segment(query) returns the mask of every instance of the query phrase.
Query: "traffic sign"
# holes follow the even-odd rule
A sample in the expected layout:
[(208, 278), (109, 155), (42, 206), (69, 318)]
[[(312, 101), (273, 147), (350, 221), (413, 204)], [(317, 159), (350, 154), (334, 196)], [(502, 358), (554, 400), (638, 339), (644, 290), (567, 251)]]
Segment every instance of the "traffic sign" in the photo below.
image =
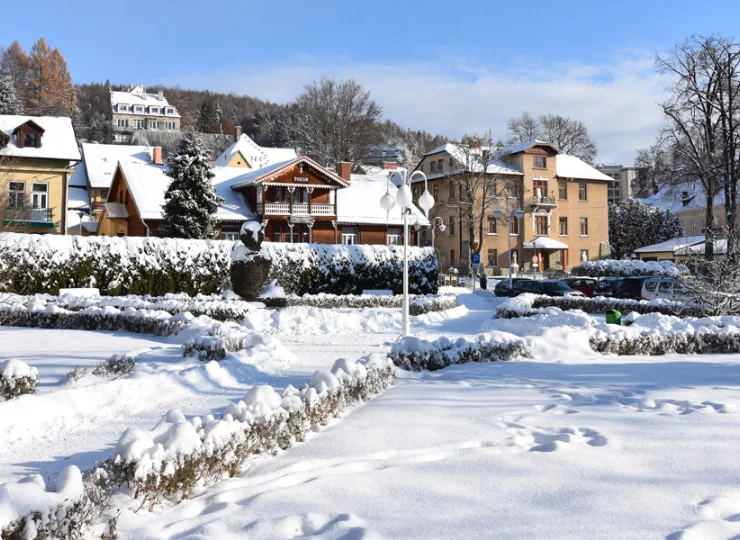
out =
[(480, 263), (480, 254), (476, 253), (472, 253), (471, 256), (471, 263), (474, 265), (479, 265)]

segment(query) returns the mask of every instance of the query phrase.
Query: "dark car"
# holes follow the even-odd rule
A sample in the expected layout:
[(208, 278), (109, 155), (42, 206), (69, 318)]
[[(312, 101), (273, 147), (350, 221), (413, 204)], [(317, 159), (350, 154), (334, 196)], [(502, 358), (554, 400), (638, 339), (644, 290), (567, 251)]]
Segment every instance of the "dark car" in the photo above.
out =
[(594, 296), (612, 297), (619, 286), (623, 280), (622, 278), (604, 278), (598, 282), (594, 292)]
[(591, 278), (575, 277), (569, 277), (571, 278), (562, 279), (561, 281), (571, 288), (575, 290), (579, 291), (583, 293), (589, 297), (593, 297), (597, 283), (595, 279)]
[(642, 299), (642, 293), (643, 283), (651, 277), (641, 276), (643, 277), (630, 277), (623, 279), (621, 283), (617, 287), (613, 294), (613, 298)]
[(508, 278), (502, 280), (498, 282), (494, 289), (495, 296), (500, 297), (506, 297), (511, 296), (512, 289), (512, 285), (514, 285), (518, 282), (523, 280), (523, 278)]
[(517, 296), (524, 293), (528, 293), (559, 297), (571, 295), (576, 296), (586, 296), (581, 292), (573, 289), (561, 281), (553, 280), (521, 280), (515, 284), (512, 289), (511, 296)]

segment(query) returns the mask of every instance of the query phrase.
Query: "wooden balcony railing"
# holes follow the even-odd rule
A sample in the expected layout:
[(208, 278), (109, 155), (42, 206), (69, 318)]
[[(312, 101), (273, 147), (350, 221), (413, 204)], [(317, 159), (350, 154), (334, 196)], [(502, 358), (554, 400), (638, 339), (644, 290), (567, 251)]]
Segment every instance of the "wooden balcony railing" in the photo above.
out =
[(326, 204), (312, 204), (310, 214), (309, 213), (309, 205), (306, 203), (293, 203), (291, 212), (290, 203), (267, 203), (262, 205), (257, 205), (257, 213), (264, 215), (292, 215), (331, 216), (335, 215), (334, 205)]

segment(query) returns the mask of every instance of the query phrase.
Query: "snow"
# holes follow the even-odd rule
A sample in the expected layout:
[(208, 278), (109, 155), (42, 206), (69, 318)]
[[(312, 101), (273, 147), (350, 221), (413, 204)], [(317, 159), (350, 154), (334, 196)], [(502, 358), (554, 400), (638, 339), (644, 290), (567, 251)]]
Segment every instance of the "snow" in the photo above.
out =
[(30, 377), (38, 380), (38, 368), (30, 366), (24, 362), (17, 359), (11, 359), (0, 362), (0, 378), (11, 379), (25, 377)]
[[(403, 226), (403, 216), (401, 207), (395, 206), (388, 214), (380, 205), (380, 199), (388, 190), (395, 199), (398, 188), (392, 183), (388, 184), (388, 180), (374, 176), (352, 175), (349, 187), (337, 191), (337, 222), (345, 224), (374, 224)], [(412, 225), (417, 221), (424, 226), (429, 225), (429, 221), (421, 210), (412, 204), (411, 211), (413, 215), (408, 224)]]
[[(120, 103), (129, 105), (129, 109), (128, 114), (133, 114), (144, 115), (149, 114), (148, 106), (163, 107), (173, 107), (164, 96), (160, 99), (159, 94), (146, 92), (145, 87), (137, 86), (129, 91), (113, 91), (110, 93), (111, 97), (111, 104), (113, 108)], [(146, 108), (143, 113), (139, 112), (134, 113), (131, 107), (133, 105), (142, 105)], [(168, 117), (179, 118), (180, 114), (169, 114)], [(165, 116), (162, 114), (157, 114), (154, 116)]]
[(305, 156), (301, 156), (270, 164), (242, 175), (233, 182), (233, 187), (238, 188), (252, 185), (266, 181), (277, 176), (286, 170), (294, 166), (301, 164), (311, 168), (321, 175), (327, 177), (331, 182), (341, 186), (347, 186), (348, 182), (329, 169), (323, 167), (313, 160)]
[(614, 179), (599, 171), (587, 163), (574, 156), (559, 153), (556, 157), (556, 175), (560, 178), (565, 178), (577, 180), (594, 180), (614, 182)]
[(255, 221), (249, 221), (242, 224), (240, 231), (240, 235), (244, 235), (248, 232), (250, 233), (254, 241), (255, 242), (259, 242), (259, 234), (262, 230), (262, 226), (259, 222)]
[(500, 149), (499, 154), (504, 156), (519, 153), (529, 149), (530, 148), (537, 145), (544, 145), (549, 146), (557, 150), (555, 146), (548, 142), (543, 140), (533, 139), (534, 140), (525, 141), (520, 143), (508, 145)]
[[(72, 124), (71, 118), (66, 117), (7, 115), (0, 115), (0, 131), (11, 137), (11, 141), (6, 148), (2, 149), (2, 154), (22, 158), (55, 159), (69, 161), (79, 161), (81, 158)], [(32, 147), (17, 148), (13, 133), (16, 128), (30, 120), (45, 130), (41, 138), (41, 144), (40, 148)]]
[(284, 290), (277, 282), (277, 280), (273, 280), (272, 282), (263, 288), (259, 294), (259, 298), (285, 298), (286, 294)]
[(664, 252), (673, 254), (678, 250), (692, 246), (704, 242), (705, 238), (704, 236), (691, 236), (687, 237), (683, 237), (675, 238), (656, 244), (641, 247), (635, 250), (635, 253)]
[[(696, 210), (704, 210), (706, 206), (707, 197), (702, 185), (699, 181), (679, 183), (674, 186), (661, 186), (657, 193), (655, 193), (648, 197), (636, 199), (641, 203), (659, 207), (665, 211), (669, 210), (673, 213), (689, 212)], [(713, 199), (714, 208), (719, 208), (724, 206), (725, 202), (724, 190), (719, 188)], [(683, 197), (685, 192), (686, 198)]]
[(83, 143), (81, 147), (83, 160), (76, 168), (72, 178), (79, 174), (85, 177), (86, 181), (83, 185), (87, 185), (87, 180), (91, 188), (110, 188), (113, 180), (115, 171), (119, 161), (123, 161), (146, 164), (151, 162), (151, 155), (153, 148), (148, 146), (115, 145), (109, 144)]
[(551, 238), (543, 237), (537, 237), (533, 241), (524, 243), (523, 246), (526, 249), (568, 249), (568, 245), (564, 243)]
[(235, 155), (240, 154), (244, 158), (251, 169), (259, 169), (276, 163), (280, 163), (292, 160), (297, 158), (296, 150), (289, 148), (265, 148), (258, 146), (247, 134), (243, 134), (233, 143), (219, 156), (213, 160), (214, 165), (225, 167), (232, 159)]
[[(461, 145), (452, 143), (447, 143), (425, 154), (426, 156), (444, 152), (451, 156), (456, 162), (458, 167), (472, 167), (476, 171), (483, 171), (483, 166), (480, 160), (475, 159), (482, 153), (477, 149), (469, 149), (465, 148)], [(494, 159), (490, 159), (486, 165), (486, 172), (490, 174), (501, 174), (508, 175), (523, 176), (523, 173), (513, 165), (504, 161)], [(435, 179), (444, 177), (450, 174), (447, 172), (433, 173), (426, 175), (428, 179)], [(414, 183), (424, 181), (418, 177), (414, 179)]]
[(86, 188), (73, 187), (71, 185), (68, 189), (68, 202), (67, 209), (90, 209), (90, 195)]

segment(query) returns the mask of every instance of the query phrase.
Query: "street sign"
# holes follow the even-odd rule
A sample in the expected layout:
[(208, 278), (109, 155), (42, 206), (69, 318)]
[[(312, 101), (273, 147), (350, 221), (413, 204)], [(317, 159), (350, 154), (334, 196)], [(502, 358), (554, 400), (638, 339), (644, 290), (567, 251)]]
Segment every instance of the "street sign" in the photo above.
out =
[(537, 264), (539, 261), (538, 257), (536, 255), (532, 257), (532, 262), (533, 264)]
[(479, 265), (480, 263), (480, 254), (476, 253), (472, 253), (471, 256), (471, 263), (474, 265)]

